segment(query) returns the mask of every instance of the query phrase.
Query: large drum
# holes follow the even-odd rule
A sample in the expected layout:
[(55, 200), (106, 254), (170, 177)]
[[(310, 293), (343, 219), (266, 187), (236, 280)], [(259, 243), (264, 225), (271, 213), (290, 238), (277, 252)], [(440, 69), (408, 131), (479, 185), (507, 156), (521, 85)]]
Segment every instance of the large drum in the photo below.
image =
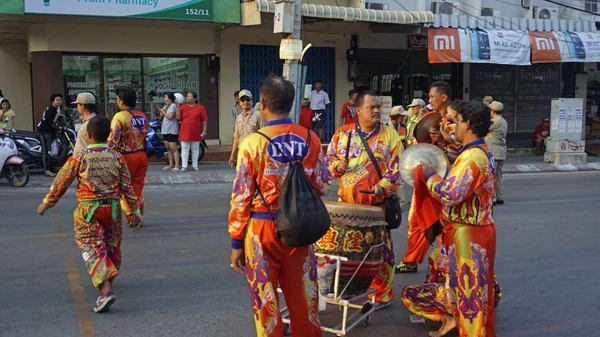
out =
[[(343, 296), (359, 295), (366, 293), (374, 277), (379, 273), (383, 257), (383, 243), (387, 224), (385, 220), (383, 211), (380, 207), (335, 202), (331, 201), (324, 201), (330, 215), (332, 223), (329, 230), (314, 246), (315, 252), (325, 254), (347, 257), (350, 261), (342, 262), (339, 287), (340, 293), (349, 284)], [(333, 292), (333, 285), (332, 264), (336, 262), (320, 258), (318, 262), (319, 285), (322, 291)]]

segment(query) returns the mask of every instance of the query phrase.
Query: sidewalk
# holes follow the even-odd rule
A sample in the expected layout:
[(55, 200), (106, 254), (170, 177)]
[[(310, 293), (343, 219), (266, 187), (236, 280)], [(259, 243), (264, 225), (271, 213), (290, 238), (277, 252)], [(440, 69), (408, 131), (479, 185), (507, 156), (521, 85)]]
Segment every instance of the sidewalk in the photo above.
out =
[[(164, 163), (151, 163), (146, 178), (146, 185), (198, 184), (213, 183), (232, 183), (234, 179), (235, 171), (228, 166), (227, 162), (216, 161), (216, 162), (201, 161), (199, 165), (199, 172), (191, 171), (183, 173), (176, 173), (169, 171), (162, 171)], [(504, 165), (503, 170), (504, 174), (547, 172), (599, 171), (600, 171), (600, 157), (588, 156), (586, 164), (578, 165), (558, 165), (542, 163), (542, 156), (524, 155), (509, 155)], [(42, 175), (42, 171), (32, 172), (30, 181), (27, 187), (49, 187), (54, 179)], [(4, 184), (3, 180), (0, 185)]]

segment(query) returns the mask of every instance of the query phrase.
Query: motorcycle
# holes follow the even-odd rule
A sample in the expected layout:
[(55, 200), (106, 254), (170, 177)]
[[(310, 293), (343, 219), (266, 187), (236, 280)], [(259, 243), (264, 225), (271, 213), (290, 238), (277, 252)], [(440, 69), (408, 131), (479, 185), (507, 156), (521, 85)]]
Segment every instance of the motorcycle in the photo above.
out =
[[(157, 119), (152, 119), (149, 125), (149, 130), (148, 134), (146, 138), (152, 145), (154, 149), (155, 153), (154, 154), (157, 159), (167, 159), (166, 153), (167, 151), (161, 132), (161, 122)], [(199, 162), (203, 158), (208, 147), (205, 138), (200, 142), (199, 153)], [(181, 155), (181, 147), (178, 143), (178, 151)], [(191, 164), (191, 155), (188, 160)]]
[[(55, 128), (57, 137), (53, 140), (51, 148), (46, 150), (50, 153), (50, 161), (52, 167), (62, 167), (67, 160), (73, 153), (74, 146), (76, 139), (76, 134), (69, 121), (61, 117), (55, 124)], [(21, 130), (14, 130), (9, 133), (9, 136), (15, 143), (19, 152), (19, 156), (23, 158), (28, 168), (44, 168), (41, 135), (40, 133)]]
[(29, 171), (23, 159), (18, 156), (18, 151), (17, 147), (12, 139), (6, 135), (4, 130), (0, 128), (0, 178), (6, 178), (10, 185), (14, 187), (23, 187), (28, 183), (30, 176)]

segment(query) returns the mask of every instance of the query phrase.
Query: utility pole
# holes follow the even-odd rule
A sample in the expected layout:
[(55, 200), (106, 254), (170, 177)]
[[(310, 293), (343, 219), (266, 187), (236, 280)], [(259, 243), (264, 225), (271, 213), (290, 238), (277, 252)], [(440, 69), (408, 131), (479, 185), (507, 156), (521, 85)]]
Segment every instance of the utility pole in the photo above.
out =
[[(274, 33), (281, 33), (284, 39), (290, 39), (288, 45), (290, 49), (288, 51), (295, 49), (298, 53), (298, 48), (302, 50), (301, 32), (302, 26), (302, 0), (277, 0), (274, 18)], [(283, 77), (294, 84), (296, 93), (294, 106), (290, 112), (290, 117), (297, 123), (299, 120), (300, 105), (304, 83), (304, 78), (302, 69), (300, 63), (299, 57), (290, 57), (285, 59), (283, 70)]]

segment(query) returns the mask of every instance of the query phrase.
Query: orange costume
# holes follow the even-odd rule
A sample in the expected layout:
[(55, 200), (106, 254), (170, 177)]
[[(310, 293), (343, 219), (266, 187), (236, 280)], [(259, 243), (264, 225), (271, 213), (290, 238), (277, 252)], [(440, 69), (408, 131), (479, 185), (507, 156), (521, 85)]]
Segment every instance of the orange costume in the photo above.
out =
[(121, 262), (121, 248), (122, 232), (119, 199), (124, 198), (130, 208), (140, 212), (134, 192), (131, 186), (130, 177), (124, 158), (118, 153), (108, 149), (107, 144), (92, 144), (82, 153), (76, 154), (68, 160), (58, 174), (43, 202), (49, 207), (54, 207), (77, 177), (79, 183), (76, 190), (76, 194), (79, 204), (74, 213), (75, 240), (80, 249), (93, 285), (98, 289), (103, 282), (112, 280), (118, 275)]
[[(327, 170), (318, 135), (288, 119), (267, 122), (260, 132), (271, 138), (271, 142), (258, 133), (249, 134), (240, 144), (228, 223), (232, 246), (235, 250), (244, 247), (246, 272), (256, 327), (257, 336), (284, 336), (284, 331), (279, 306), (277, 291), (278, 286), (282, 289), (290, 315), (292, 335), (306, 337), (321, 336), (320, 322), (318, 316), (318, 294), (316, 262), (312, 246), (298, 247), (287, 247), (278, 240), (276, 227), (271, 216), (277, 216), (279, 191), (289, 169), (291, 162), (301, 160), (309, 179), (320, 195), (325, 195), (329, 188), (331, 177)], [(268, 205), (263, 202), (261, 196), (256, 192), (260, 189)], [(307, 140), (310, 135), (310, 149)]]
[[(148, 160), (145, 147), (145, 139), (148, 132), (148, 121), (145, 114), (141, 111), (133, 109), (129, 109), (117, 113), (113, 118), (111, 124), (111, 132), (108, 140), (108, 144), (110, 148), (115, 150), (123, 155), (130, 173), (132, 186), (138, 199), (138, 203), (143, 213), (144, 207), (143, 189), (148, 166)], [(133, 211), (128, 207), (127, 203), (121, 200), (121, 207), (127, 218), (128, 222), (132, 221)]]
[(448, 257), (448, 279), (446, 285), (437, 282), (405, 287), (402, 292), (402, 300), (410, 311), (435, 321), (442, 320), (445, 314), (452, 315), (457, 321), (458, 337), (495, 337), (495, 323), (494, 306), (499, 297), (494, 293), (499, 290), (495, 283), (494, 271), (496, 244), (496, 232), (492, 214), (495, 173), (494, 159), (483, 139), (478, 139), (462, 148), (446, 180), (434, 173), (427, 177), (427, 186), (432, 197), (442, 203), (443, 210), (439, 217), (443, 225), (445, 251)]
[[(326, 157), (330, 172), (337, 178), (339, 187), (338, 194), (340, 202), (368, 205), (382, 206), (383, 198), (378, 198), (371, 194), (360, 193), (359, 190), (371, 190), (377, 184), (383, 188), (385, 198), (395, 194), (401, 181), (399, 169), (399, 157), (402, 147), (397, 130), (381, 124), (369, 135), (363, 134), (376, 158), (383, 176), (380, 180), (376, 169), (369, 157), (356, 130), (356, 122), (339, 128), (334, 135), (329, 145)], [(371, 288), (377, 289), (376, 301), (382, 303), (390, 302), (394, 297), (393, 289), (394, 267), (394, 254), (391, 233), (386, 230), (386, 243), (384, 247), (384, 260), (378, 276), (372, 281)], [(349, 136), (351, 134), (351, 141), (348, 159), (348, 168), (344, 174), (339, 173), (336, 169), (340, 160), (345, 157)]]
[[(419, 224), (417, 213), (419, 211), (428, 211), (423, 209), (418, 209), (418, 204), (414, 199), (421, 197), (414, 194), (409, 212), (408, 219), (407, 251), (403, 257), (399, 269), (402, 265), (411, 264), (419, 264), (423, 262), (429, 248), (431, 244), (427, 238), (426, 232), (434, 223)], [(433, 144), (444, 150), (452, 164), (458, 153), (458, 145), (452, 144), (448, 144), (443, 141), (441, 142), (434, 142)], [(456, 126), (454, 123), (449, 123), (448, 119), (444, 116), (442, 122), (445, 128), (447, 128), (450, 134), (454, 134)], [(433, 111), (428, 113), (439, 113), (434, 111)], [(417, 143), (416, 139), (412, 142)]]

